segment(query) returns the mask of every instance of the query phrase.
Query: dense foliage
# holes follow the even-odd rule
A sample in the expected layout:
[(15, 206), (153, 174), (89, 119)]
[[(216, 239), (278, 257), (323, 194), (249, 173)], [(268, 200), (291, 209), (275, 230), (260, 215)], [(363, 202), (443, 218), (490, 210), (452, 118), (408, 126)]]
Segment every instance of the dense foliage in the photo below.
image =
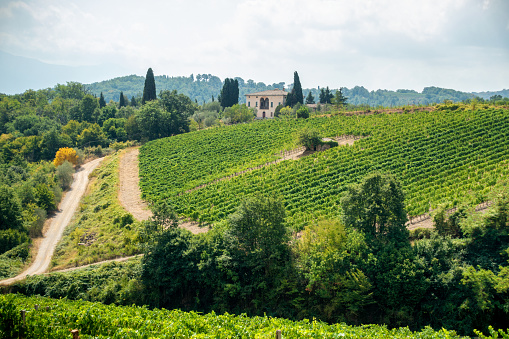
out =
[[(389, 172), (399, 179), (406, 194), (406, 206), (410, 216), (419, 215), (448, 202), (456, 205), (467, 199), (479, 203), (486, 200), (486, 195), (497, 182), (508, 176), (509, 140), (506, 136), (509, 125), (509, 111), (504, 109), (479, 109), (474, 111), (445, 105), (441, 109), (408, 114), (385, 114), (361, 116), (340, 116), (302, 120), (281, 120), (259, 121), (252, 124), (219, 128), (158, 140), (142, 146), (140, 156), (140, 183), (144, 197), (153, 202), (166, 199), (180, 215), (195, 216), (201, 221), (212, 222), (223, 219), (232, 212), (243, 196), (254, 192), (282, 196), (289, 218), (298, 228), (320, 217), (338, 218), (341, 194), (349, 183), (359, 182), (362, 177), (373, 171)], [(260, 166), (278, 159), (280, 150), (294, 148), (298, 131), (304, 128), (318, 129), (323, 137), (347, 135), (367, 136), (351, 146), (337, 147), (294, 161), (284, 161), (264, 167)], [(226, 180), (218, 180), (250, 168), (255, 169)]]
[[(278, 316), (297, 320), (316, 318), (330, 323), (343, 322), (351, 324), (379, 323), (391, 327), (408, 326), (415, 331), (430, 326), (436, 329), (444, 328), (468, 335), (476, 328), (488, 333), (489, 325), (505, 329), (507, 319), (509, 262), (509, 196), (508, 187), (490, 197), (494, 203), (489, 212), (458, 221), (463, 235), (457, 239), (431, 232), (430, 238), (418, 240), (412, 246), (407, 237), (398, 236), (404, 229), (404, 218), (391, 218), (391, 213), (399, 214), (403, 196), (393, 199), (394, 207), (372, 208), (370, 204), (387, 196), (386, 189), (398, 189), (398, 183), (386, 176), (372, 175), (365, 178), (360, 186), (351, 187), (354, 191), (368, 187), (377, 193), (362, 198), (368, 220), (380, 220), (379, 226), (365, 232), (356, 225), (345, 225), (337, 220), (323, 220), (306, 227), (299, 238), (289, 238), (289, 228), (280, 199), (257, 195), (244, 200), (234, 213), (207, 233), (194, 236), (187, 231), (176, 227), (174, 214), (166, 204), (160, 205), (153, 220), (145, 223), (146, 230), (139, 233), (146, 250), (141, 262), (111, 263), (96, 270), (91, 268), (46, 276), (32, 277), (14, 287), (13, 291), (57, 297), (65, 297), (125, 305), (130, 303), (203, 312), (232, 312), (237, 314)], [(389, 221), (389, 233), (376, 233), (382, 226), (382, 220)], [(351, 220), (352, 206), (348, 205), (342, 210), (347, 220)], [(357, 199), (350, 204), (360, 206)]]
[[(194, 312), (185, 312), (178, 310), (155, 309), (151, 310), (142, 307), (110, 306), (90, 302), (59, 300), (37, 297), (28, 298), (17, 295), (0, 296), (0, 334), (6, 338), (22, 337), (27, 338), (69, 338), (69, 329), (79, 329), (80, 338), (241, 338), (274, 338), (277, 330), (281, 331), (282, 337), (287, 338), (336, 338), (340, 337), (359, 338), (459, 338), (454, 331), (425, 329), (421, 332), (412, 332), (407, 327), (390, 330), (386, 327), (373, 325), (369, 326), (355, 327), (344, 324), (336, 324), (330, 325), (316, 320), (296, 322), (280, 318), (236, 316), (227, 313), (223, 314), (210, 313), (202, 315)], [(20, 310), (25, 310), (25, 323), (21, 320)]]
[(239, 100), (239, 84), (237, 79), (226, 78), (224, 82), (223, 88), (222, 88), (218, 97), (218, 100), (223, 108), (231, 107), (234, 105), (238, 104)]
[[(349, 89), (344, 87), (342, 94), (347, 97), (350, 104), (380, 107), (441, 103), (447, 100), (458, 102), (473, 99), (477, 94), (482, 100), (499, 101), (508, 104), (509, 90), (496, 92), (476, 93), (467, 93), (448, 89), (433, 87), (425, 87), (421, 93), (416, 91), (401, 89), (396, 91), (379, 89), (370, 91), (360, 85)], [(195, 76), (191, 74), (190, 76), (155, 76), (155, 82), (158, 90), (175, 90), (188, 96), (194, 101), (200, 104), (208, 103), (219, 94), (224, 84), (219, 77), (209, 74), (199, 74)], [(87, 85), (88, 89), (94, 94), (98, 96), (103, 93), (106, 101), (113, 100), (118, 102), (120, 90), (129, 97), (141, 97), (145, 80), (143, 76), (130, 75)], [(277, 88), (281, 89), (285, 86), (284, 82), (269, 84), (254, 81), (250, 79), (246, 81), (239, 77), (235, 77), (239, 84), (239, 103), (245, 103), (245, 94), (259, 92)], [(325, 87), (313, 88), (304, 87), (302, 91), (305, 98), (310, 93), (316, 98), (320, 98), (321, 103), (330, 103), (336, 91), (329, 89), (328, 98), (322, 97), (322, 88), (325, 92)], [(286, 88), (291, 91), (293, 84)]]

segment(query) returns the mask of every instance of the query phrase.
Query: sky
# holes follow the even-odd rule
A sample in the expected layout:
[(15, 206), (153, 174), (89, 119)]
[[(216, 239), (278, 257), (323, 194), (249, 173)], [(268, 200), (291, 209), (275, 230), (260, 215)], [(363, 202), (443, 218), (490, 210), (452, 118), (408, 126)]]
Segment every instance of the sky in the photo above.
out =
[(97, 0), (32, 0), (18, 1), (0, 0), (0, 51), (54, 65), (103, 67), (111, 64), (118, 76), (133, 74), (144, 75), (150, 66), (156, 75), (185, 76), (200, 74), (212, 74), (222, 78), (239, 77), (269, 84), (283, 82), (292, 83), (294, 70), (298, 72), (303, 89), (326, 85), (331, 88), (363, 86), (370, 90), (383, 89), (413, 89), (420, 92), (424, 87), (434, 86), (470, 92), (509, 89), (509, 0), (213, 0), (119, 1)]

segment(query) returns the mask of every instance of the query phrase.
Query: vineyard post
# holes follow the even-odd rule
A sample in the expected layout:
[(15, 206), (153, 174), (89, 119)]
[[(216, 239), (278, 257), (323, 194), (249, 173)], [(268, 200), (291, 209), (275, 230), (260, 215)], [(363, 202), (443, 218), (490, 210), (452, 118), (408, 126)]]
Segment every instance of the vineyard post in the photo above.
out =
[(37, 304), (34, 305), (35, 310), (38, 310), (39, 309), (39, 305)]
[(71, 330), (71, 331), (73, 338), (74, 339), (79, 339), (79, 330), (77, 329), (73, 329), (75, 330)]
[(281, 339), (281, 330), (277, 330), (276, 333), (276, 339)]
[(23, 324), (24, 326), (26, 322), (26, 318), (25, 315), (26, 311), (25, 310), (21, 310), (20, 312)]

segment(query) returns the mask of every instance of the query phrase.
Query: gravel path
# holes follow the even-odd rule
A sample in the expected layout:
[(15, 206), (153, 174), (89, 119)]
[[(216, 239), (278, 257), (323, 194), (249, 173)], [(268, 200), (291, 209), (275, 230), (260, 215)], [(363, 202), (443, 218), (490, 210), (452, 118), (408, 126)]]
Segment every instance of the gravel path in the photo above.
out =
[(0, 285), (8, 285), (23, 279), (28, 275), (42, 274), (48, 270), (55, 248), (62, 235), (65, 228), (70, 222), (88, 185), (88, 175), (99, 165), (103, 158), (99, 158), (84, 164), (74, 175), (72, 186), (69, 191), (65, 194), (64, 198), (59, 205), (58, 210), (50, 221), (50, 225), (41, 242), (39, 248), (36, 258), (30, 267), (18, 276), (0, 281)]

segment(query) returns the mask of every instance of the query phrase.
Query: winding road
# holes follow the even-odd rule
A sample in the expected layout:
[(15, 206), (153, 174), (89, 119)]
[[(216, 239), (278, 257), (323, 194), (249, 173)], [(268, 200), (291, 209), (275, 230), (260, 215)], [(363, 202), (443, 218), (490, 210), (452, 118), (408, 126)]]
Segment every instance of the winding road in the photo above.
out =
[(15, 282), (23, 279), (28, 275), (33, 275), (45, 273), (48, 269), (56, 246), (63, 234), (64, 229), (70, 222), (87, 187), (89, 174), (99, 165), (103, 158), (99, 158), (82, 165), (79, 171), (74, 174), (74, 179), (70, 190), (65, 194), (64, 199), (60, 202), (58, 211), (52, 219), (49, 227), (41, 243), (36, 257), (31, 266), (18, 276), (0, 281), (0, 285), (9, 285)]

